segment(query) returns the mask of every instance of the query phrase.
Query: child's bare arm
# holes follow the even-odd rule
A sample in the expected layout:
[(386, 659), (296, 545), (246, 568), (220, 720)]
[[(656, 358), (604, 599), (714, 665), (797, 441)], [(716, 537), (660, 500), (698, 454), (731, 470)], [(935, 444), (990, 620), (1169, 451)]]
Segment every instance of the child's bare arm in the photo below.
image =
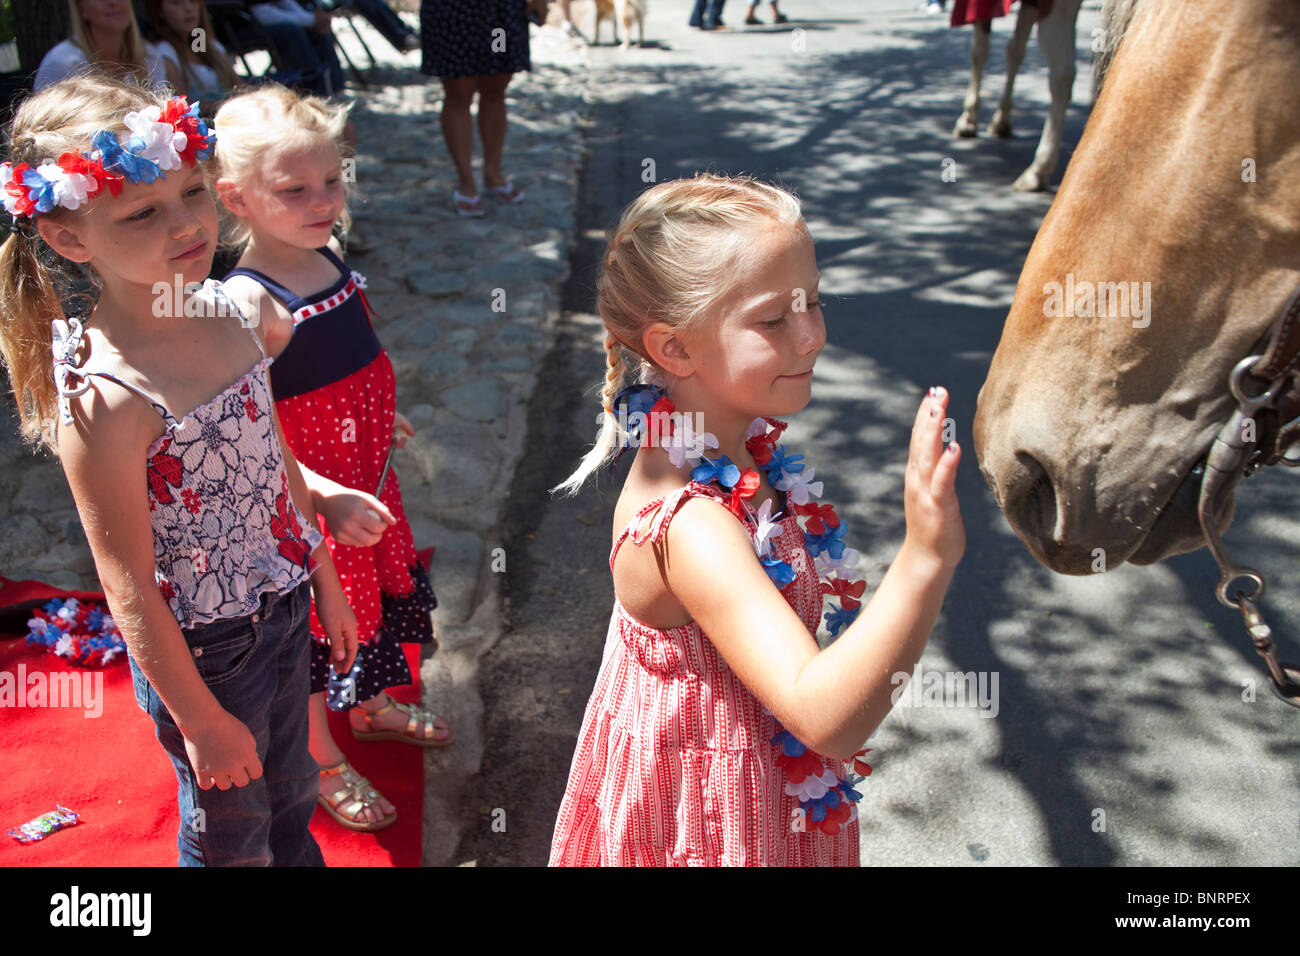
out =
[(292, 317), (283, 304), (260, 283), (248, 276), (239, 275), (223, 281), (222, 286), (226, 294), (238, 307), (261, 340), (266, 354), (273, 359), (279, 356), (292, 336), (293, 328)]
[(892, 707), (892, 674), (912, 671), (933, 628), (953, 572), (964, 548), (964, 536), (953, 485), (960, 451), (944, 452), (940, 438), (946, 394), (923, 402), (914, 427), (905, 490), (909, 535), (873, 598), (834, 644), (822, 651), (756, 559), (749, 536), (731, 514), (713, 502), (697, 499), (687, 503), (669, 527), (665, 554), (666, 583), (744, 683), (799, 740), (816, 751), (845, 760), (858, 750)]
[(148, 501), (145, 452), (157, 433), (158, 417), (140, 401), (114, 385), (102, 392), (95, 388), (71, 401), (75, 423), (59, 426), (60, 457), (75, 499), (111, 613), (136, 661), (180, 729), (201, 788), (239, 786), (262, 775), (254, 737), (241, 722), (222, 707), (200, 677), (178, 623), (155, 583), (155, 560)]
[[(337, 543), (353, 546), (373, 546), (379, 541), (385, 529), (397, 520), (386, 507), (364, 489), (350, 489), (314, 472), (299, 461), (299, 469), (310, 493), (311, 509), (304, 514), (323, 514)], [(276, 359), (288, 343), (293, 333), (292, 318), (283, 305), (263, 286), (248, 276), (235, 276), (222, 283), (226, 293), (246, 317), (257, 318), (253, 325), (268, 356)], [(371, 511), (380, 517), (371, 518)]]

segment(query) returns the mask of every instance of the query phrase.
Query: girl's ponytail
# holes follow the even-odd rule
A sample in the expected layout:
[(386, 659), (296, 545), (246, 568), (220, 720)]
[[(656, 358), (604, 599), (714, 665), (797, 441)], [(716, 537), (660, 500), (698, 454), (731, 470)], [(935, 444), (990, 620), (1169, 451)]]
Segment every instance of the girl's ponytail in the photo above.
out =
[(49, 270), (38, 253), (41, 241), (28, 224), (15, 226), (0, 248), (0, 349), (10, 378), (24, 438), (30, 443), (44, 446), (57, 455), (54, 420), (57, 413), (57, 396), (53, 379), (52, 322), (65, 316)]
[(562, 492), (568, 495), (576, 494), (589, 476), (607, 463), (628, 437), (613, 407), (614, 400), (625, 384), (627, 369), (623, 359), (623, 345), (612, 333), (607, 332), (605, 343), (607, 358), (607, 367), (601, 392), (602, 414), (600, 428), (594, 446), (584, 457), (575, 471), (564, 482), (552, 489), (551, 493)]

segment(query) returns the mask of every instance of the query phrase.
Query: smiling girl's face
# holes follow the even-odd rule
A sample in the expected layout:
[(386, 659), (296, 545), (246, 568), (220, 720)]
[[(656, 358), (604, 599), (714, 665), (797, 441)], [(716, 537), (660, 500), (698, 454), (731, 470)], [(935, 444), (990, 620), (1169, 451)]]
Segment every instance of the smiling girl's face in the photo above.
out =
[(698, 384), (713, 400), (751, 417), (790, 415), (804, 408), (811, 397), (812, 368), (827, 339), (819, 295), (819, 277), (811, 238), (804, 228), (769, 222), (750, 231), (730, 292), (718, 301), (699, 325), (686, 331), (684, 338)]
[(241, 188), (249, 225), (257, 242), (277, 241), (297, 248), (315, 249), (328, 244), (332, 228), (344, 209), (345, 199), (340, 159), (336, 145), (326, 138), (305, 145), (283, 149), (273, 154)]

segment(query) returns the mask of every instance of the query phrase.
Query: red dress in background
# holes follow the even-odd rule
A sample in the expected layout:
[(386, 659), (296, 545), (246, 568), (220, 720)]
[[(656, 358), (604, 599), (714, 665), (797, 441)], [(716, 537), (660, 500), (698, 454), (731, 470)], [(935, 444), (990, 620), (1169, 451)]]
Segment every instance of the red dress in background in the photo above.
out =
[(1004, 16), (1010, 13), (1013, 0), (955, 0), (949, 26), (956, 27), (964, 26), (980, 20), (988, 20)]
[[(259, 271), (236, 269), (230, 275), (246, 275), (265, 286), (285, 304), (294, 321), (293, 337), (271, 366), (272, 391), (287, 444), (301, 464), (345, 486), (374, 494), (391, 445), (395, 415), (395, 374), (390, 360), (375, 336), (363, 294), (364, 278), (352, 271), (328, 247), (316, 250), (340, 270), (338, 281), (306, 300)], [(348, 602), (357, 619), (359, 644), (355, 693), (344, 699), (349, 705), (366, 701), (387, 688), (409, 684), (414, 680), (401, 643), (435, 643), (430, 613), (437, 605), (424, 567), (416, 555), (411, 529), (404, 513), (397, 472), (390, 468), (379, 499), (397, 519), (373, 548), (337, 544), (322, 515), (320, 524)], [(328, 644), (313, 603), (310, 620), (313, 639), (311, 693), (321, 692), (329, 686)]]

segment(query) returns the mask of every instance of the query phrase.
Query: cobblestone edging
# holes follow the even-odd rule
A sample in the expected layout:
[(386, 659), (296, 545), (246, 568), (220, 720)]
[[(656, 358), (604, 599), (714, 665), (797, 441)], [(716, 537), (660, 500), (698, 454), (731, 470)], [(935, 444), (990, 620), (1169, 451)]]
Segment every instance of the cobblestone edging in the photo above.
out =
[[(424, 699), (457, 728), (457, 744), (427, 754), (423, 860), (428, 866), (450, 862), (459, 841), (460, 802), (466, 785), (479, 771), (483, 750), (482, 706), (477, 688), (479, 657), (497, 641), (502, 629), (501, 575), (510, 552), (500, 533), (501, 516), (514, 470), (523, 449), (526, 415), (541, 358), (551, 346), (573, 238), (585, 103), (586, 68), (579, 64), (537, 66), (535, 75), (511, 85), (506, 171), (527, 194), (525, 202), (512, 207), (485, 195), (486, 217), (461, 221), (449, 202), (454, 181), (447, 172), (430, 175), (428, 152), (443, 149), (432, 116), (427, 127), (401, 132), (392, 119), (412, 110), (411, 102), (436, 99), (436, 88), (392, 87), (370, 102), (357, 123), (362, 142), (385, 142), (384, 163), (360, 150), (357, 165), (358, 192), (374, 195), (358, 204), (358, 223), (367, 235), (402, 245), (400, 255), (377, 251), (357, 261), (369, 280), (368, 293), (384, 318), (376, 325), (398, 372), (398, 407), (413, 422), (418, 434), (395, 459), (417, 546), (437, 543), (432, 576), (440, 604), (435, 616), (441, 649), (421, 666)], [(367, 182), (397, 175), (402, 185), (376, 196)]]

